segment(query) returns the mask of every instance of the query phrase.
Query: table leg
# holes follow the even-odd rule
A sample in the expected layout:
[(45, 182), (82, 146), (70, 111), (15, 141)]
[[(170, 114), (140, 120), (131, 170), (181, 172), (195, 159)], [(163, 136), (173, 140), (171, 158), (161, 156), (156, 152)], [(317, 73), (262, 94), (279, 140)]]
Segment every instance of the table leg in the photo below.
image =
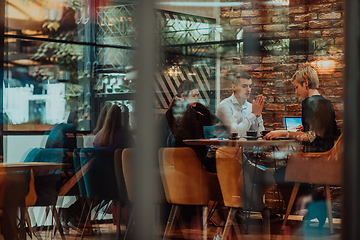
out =
[[(256, 149), (256, 156), (254, 171), (252, 181), (253, 179), (251, 190), (249, 205), (250, 204), (248, 211), (246, 222), (246, 228), (245, 233), (248, 234), (249, 221), (250, 217), (250, 213), (252, 206), (252, 201), (254, 189), (254, 185), (256, 173), (258, 159), (259, 155), (258, 156), (259, 149), (258, 147), (254, 148)], [(246, 203), (246, 200), (245, 201)]]

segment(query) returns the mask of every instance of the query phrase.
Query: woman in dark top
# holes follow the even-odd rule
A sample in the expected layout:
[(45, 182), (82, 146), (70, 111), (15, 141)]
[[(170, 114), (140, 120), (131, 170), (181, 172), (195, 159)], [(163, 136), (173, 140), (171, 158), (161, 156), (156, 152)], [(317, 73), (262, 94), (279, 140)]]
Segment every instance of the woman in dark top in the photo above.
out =
[[(304, 145), (303, 152), (324, 152), (330, 150), (333, 146), (336, 139), (340, 134), (340, 133), (335, 120), (335, 113), (332, 103), (327, 99), (320, 95), (318, 91), (319, 81), (316, 71), (312, 67), (307, 67), (297, 71), (293, 77), (293, 84), (295, 87), (295, 93), (299, 95), (299, 97), (304, 99), (302, 102), (302, 122), (303, 126), (299, 128), (297, 132), (291, 132), (283, 130), (272, 131), (263, 137), (266, 139), (274, 139), (280, 137), (286, 137), (302, 141)], [(282, 167), (275, 171), (274, 176), (278, 187), (283, 197), (284, 201), (287, 207), (289, 201), (294, 183), (284, 181), (286, 167)], [(301, 184), (299, 191), (297, 195), (298, 202), (301, 202), (300, 198), (304, 199), (308, 199), (306, 204), (308, 205), (312, 202), (322, 200), (324, 199), (322, 193), (318, 192), (309, 184)], [(324, 201), (316, 206), (319, 206), (316, 212), (307, 212), (307, 219), (318, 218), (320, 229), (326, 221), (326, 206)], [(306, 211), (300, 209), (302, 213)]]
[[(176, 127), (173, 132), (175, 140), (175, 145), (179, 147), (188, 147), (182, 140), (189, 139), (197, 139), (204, 138), (204, 134), (203, 127), (208, 126), (214, 125), (213, 124), (214, 117), (207, 108), (207, 107), (199, 103), (194, 106), (188, 105), (182, 117), (178, 119), (176, 123)], [(208, 159), (206, 159), (207, 151), (206, 146), (191, 146), (197, 154), (203, 165), (209, 170), (207, 164)], [(214, 169), (211, 170), (214, 171)]]
[(332, 103), (327, 99), (320, 95), (317, 89), (319, 86), (319, 80), (316, 72), (312, 67), (307, 67), (296, 72), (293, 77), (293, 84), (295, 87), (295, 93), (299, 95), (299, 97), (304, 99), (302, 103), (302, 120), (303, 126), (296, 132), (290, 132), (286, 130), (282, 130), (272, 131), (263, 137), (266, 139), (273, 139), (281, 137), (286, 137), (299, 140), (304, 142), (304, 152), (322, 152), (330, 150), (334, 144), (334, 142), (340, 134), (335, 119), (335, 114)]
[(324, 152), (330, 150), (333, 146), (336, 139), (340, 134), (340, 133), (335, 120), (335, 112), (332, 103), (321, 95), (314, 95), (303, 100), (302, 105), (302, 121), (304, 132), (308, 132), (313, 131), (315, 134), (315, 139), (311, 141), (304, 142), (304, 152)]
[[(174, 97), (170, 104), (168, 111), (166, 113), (166, 117), (169, 127), (174, 138), (176, 147), (191, 147), (197, 155), (205, 169), (210, 172), (216, 172), (216, 163), (215, 158), (207, 158), (207, 150), (206, 146), (189, 146), (184, 143), (183, 140), (188, 139), (197, 139), (204, 138), (204, 133), (203, 126), (210, 126), (214, 124), (214, 117), (205, 105), (198, 102), (200, 94), (197, 85), (193, 82), (186, 80), (181, 83), (178, 91), (178, 95)], [(224, 223), (217, 210), (212, 215), (210, 219), (215, 225), (223, 225)], [(222, 227), (217, 226), (217, 234), (221, 234), (223, 230)], [(209, 206), (213, 207), (215, 204), (211, 202), (210, 201)], [(218, 206), (223, 205), (220, 203), (216, 204)]]
[(195, 107), (198, 102), (199, 98), (199, 94), (200, 94), (197, 86), (194, 82), (187, 80), (186, 80), (182, 82), (181, 83), (178, 90), (178, 94), (174, 97), (170, 103), (169, 108), (166, 113), (166, 118), (170, 129), (172, 133), (174, 133), (176, 129), (176, 120), (183, 116), (185, 111), (188, 106), (189, 105)]
[[(189, 147), (182, 141), (186, 139), (197, 139), (204, 138), (203, 126), (210, 126), (214, 124), (214, 117), (205, 105), (198, 103), (199, 90), (193, 82), (185, 80), (181, 83), (178, 96), (174, 97), (166, 114), (167, 122), (175, 140), (175, 147)], [(195, 152), (203, 165), (207, 171), (214, 172), (216, 171), (215, 159), (210, 159), (206, 158), (207, 150), (206, 146), (190, 146)]]

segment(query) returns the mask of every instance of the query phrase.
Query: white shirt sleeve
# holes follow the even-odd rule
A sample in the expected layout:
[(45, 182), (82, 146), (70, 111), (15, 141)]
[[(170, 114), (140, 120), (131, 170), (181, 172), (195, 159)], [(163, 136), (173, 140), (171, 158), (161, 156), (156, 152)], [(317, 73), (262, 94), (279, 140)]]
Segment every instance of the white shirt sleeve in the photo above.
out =
[[(234, 116), (234, 113), (229, 104), (219, 104), (218, 109), (217, 107), (216, 115), (224, 126), (225, 126), (227, 130), (230, 130), (230, 133), (238, 133), (239, 137), (245, 135), (246, 131), (248, 131), (254, 122), (257, 118), (256, 117), (253, 113), (248, 114), (248, 116), (244, 117), (242, 122), (238, 123), (237, 122)], [(262, 126), (263, 126), (262, 122), (262, 118), (261, 121)]]
[(253, 125), (254, 130), (258, 132), (258, 136), (260, 136), (262, 131), (264, 131), (265, 130), (263, 122), (262, 115), (258, 116), (260, 117), (256, 117), (256, 119)]

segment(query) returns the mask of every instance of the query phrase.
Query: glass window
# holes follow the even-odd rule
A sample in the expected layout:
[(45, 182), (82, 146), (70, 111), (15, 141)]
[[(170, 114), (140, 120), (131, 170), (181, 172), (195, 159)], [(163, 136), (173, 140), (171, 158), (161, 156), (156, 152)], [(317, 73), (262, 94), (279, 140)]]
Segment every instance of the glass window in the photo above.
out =
[[(11, 132), (32, 131), (44, 132), (55, 125), (66, 121), (71, 112), (77, 110), (77, 130), (87, 134), (94, 130), (104, 106), (111, 104), (128, 110), (129, 124), (129, 138), (134, 137), (138, 143), (145, 139), (144, 144), (136, 146), (148, 155), (139, 160), (138, 165), (144, 164), (143, 174), (150, 172), (158, 178), (157, 186), (167, 194), (166, 183), (161, 185), (158, 165), (162, 163), (162, 156), (151, 154), (151, 150), (157, 153), (160, 147), (166, 147), (175, 153), (181, 147), (190, 151), (199, 168), (187, 168), (184, 158), (178, 158), (182, 153), (170, 154), (165, 165), (181, 175), (193, 186), (201, 180), (197, 179), (217, 170), (216, 150), (222, 146), (196, 145), (187, 144), (186, 140), (213, 138), (227, 139), (236, 135), (244, 142), (263, 137), (262, 132), (276, 130), (279, 138), (290, 138), (295, 132), (289, 133), (283, 120), (288, 117), (300, 118), (302, 127), (297, 129), (302, 138), (300, 145), (283, 147), (274, 146), (266, 147), (249, 146), (236, 149), (236, 161), (242, 163), (236, 176), (237, 181), (242, 175), (242, 204), (245, 215), (239, 211), (239, 217), (249, 216), (258, 219), (263, 218), (271, 207), (271, 217), (277, 217), (286, 210), (289, 194), (282, 192), (275, 181), (279, 169), (286, 167), (289, 155), (295, 152), (323, 152), (331, 150), (342, 129), (344, 66), (344, 17), (343, 0), (309, 1), (287, 0), (253, 1), (189, 1), (177, 0), (173, 1), (157, 0), (154, 9), (148, 9), (152, 16), (138, 14), (138, 10), (145, 2), (114, 0), (66, 0), (56, 1), (8, 0), (5, 7), (6, 20), (5, 27), (3, 101), (5, 135)], [(309, 194), (295, 203), (300, 215), (317, 207), (311, 204), (319, 200), (323, 211), (323, 188), (315, 186), (307, 189), (314, 199), (309, 200)], [(339, 200), (340, 192), (339, 187), (331, 186), (334, 197), (333, 212), (341, 217)], [(146, 25), (145, 17), (155, 21), (155, 26), (147, 36), (141, 35), (142, 24)], [(139, 49), (153, 49), (155, 53), (143, 59), (136, 59)], [(250, 222), (250, 234), (265, 230), (258, 221)], [(311, 220), (309, 229), (296, 224), (294, 232), (311, 230), (315, 222)], [(318, 98), (326, 102), (328, 117), (324, 117)], [(227, 217), (222, 205), (218, 210), (220, 222)], [(138, 129), (155, 131), (150, 136), (137, 134)], [(253, 168), (263, 174), (259, 182), (255, 182)], [(152, 114), (140, 112), (141, 104), (146, 105)], [(151, 93), (152, 97), (139, 96), (138, 91)], [(152, 115), (156, 115), (156, 125), (151, 125)], [(155, 65), (147, 76), (140, 75)], [(306, 68), (310, 71), (296, 75), (299, 71)], [(211, 229), (209, 235), (222, 234)], [(149, 81), (152, 87), (143, 88)], [(154, 37), (157, 44), (150, 45)], [(331, 129), (322, 127), (332, 125)], [(189, 216), (194, 214), (190, 208)]]
[(91, 131), (95, 126), (100, 109), (99, 103), (105, 102), (103, 97), (109, 93), (111, 100), (126, 100), (131, 94), (123, 95), (134, 89), (136, 73), (134, 69), (134, 59), (135, 31), (133, 21), (133, 16), (135, 9), (133, 4), (115, 4), (109, 1), (102, 1), (98, 3), (79, 1), (36, 1), (16, 1), (6, 2), (5, 49), (4, 112), (4, 131), (31, 130), (44, 131), (52, 125), (65, 121), (71, 110), (77, 109), (79, 116), (78, 130)]

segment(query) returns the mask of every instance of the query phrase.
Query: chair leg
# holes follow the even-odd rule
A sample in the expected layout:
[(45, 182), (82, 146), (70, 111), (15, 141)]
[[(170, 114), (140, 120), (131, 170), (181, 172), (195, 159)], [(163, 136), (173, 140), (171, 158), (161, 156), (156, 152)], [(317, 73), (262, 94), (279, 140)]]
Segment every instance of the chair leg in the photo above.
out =
[(270, 218), (269, 220), (270, 215), (270, 211), (267, 211), (266, 214), (263, 214), (262, 225), (262, 232), (263, 238), (261, 239), (267, 240), (271, 240), (270, 222)]
[(114, 200), (115, 206), (116, 225), (116, 239), (119, 240), (121, 239), (121, 205), (120, 200)]
[(329, 223), (330, 233), (333, 234), (334, 232), (333, 228), (332, 213), (332, 208), (330, 192), (330, 185), (326, 185), (325, 187), (326, 193), (325, 198), (326, 200), (327, 212)]
[[(134, 226), (133, 220), (135, 209), (135, 205), (132, 209), (128, 222), (127, 227), (123, 240), (126, 240), (128, 235), (131, 234), (131, 233), (133, 229), (133, 224)], [(129, 207), (128, 205), (128, 209), (129, 211)]]
[[(107, 206), (108, 202), (105, 200), (102, 201), (98, 204), (97, 205), (93, 219), (94, 222), (97, 227), (97, 230), (100, 236), (101, 236), (100, 225), (98, 221), (98, 217), (100, 213), (100, 211), (102, 208)], [(100, 218), (103, 219), (103, 217)]]
[(163, 238), (163, 240), (166, 240), (169, 235), (171, 232), (174, 222), (177, 217), (178, 213), (179, 215), (180, 206), (178, 205), (173, 204), (171, 209), (167, 224), (165, 230)]
[(235, 208), (230, 208), (227, 219), (225, 225), (222, 238), (226, 239), (226, 238), (228, 235), (235, 218), (236, 210)]
[(290, 214), (291, 209), (295, 200), (296, 196), (300, 186), (300, 183), (295, 183), (290, 199), (286, 212), (282, 226), (282, 228), (280, 229), (284, 230), (286, 225), (286, 223)]
[[(29, 220), (34, 219), (35, 219), (35, 225), (33, 226), (31, 226), (31, 230), (34, 237), (35, 236), (38, 240), (42, 240), (41, 235), (38, 230), (38, 225), (36, 221), (36, 218), (34, 212), (32, 208), (27, 207), (27, 213), (29, 216)], [(32, 225), (31, 221), (29, 221), (29, 225), (30, 224)], [(39, 218), (40, 220), (40, 216), (39, 214)], [(30, 216), (31, 214), (31, 218)]]
[[(56, 209), (56, 205), (52, 206), (52, 211), (53, 217), (55, 220), (55, 228), (57, 228), (58, 229), (62, 239), (65, 240), (65, 236), (63, 230), (59, 217), (59, 215)], [(54, 230), (54, 236), (56, 232)]]
[(207, 220), (208, 212), (208, 208), (207, 206), (203, 206), (202, 217), (203, 215), (202, 223), (203, 221), (203, 240), (207, 240)]
[[(50, 209), (48, 205), (45, 209), (45, 216), (44, 216), (40, 226), (40, 230), (38, 231), (42, 232), (45, 226), (45, 223), (48, 217), (48, 216)], [(41, 212), (40, 210), (39, 215), (40, 216)], [(40, 219), (40, 217), (38, 218)]]
[(179, 223), (181, 231), (184, 237), (184, 239), (190, 239), (190, 238), (189, 234), (191, 233), (187, 234), (186, 232), (186, 228), (185, 223), (181, 215), (179, 215), (178, 218)]
[(28, 233), (30, 237), (31, 239), (33, 235), (34, 235), (32, 227), (32, 225), (29, 213), (28, 207), (26, 207), (25, 210), (25, 221), (27, 224), (29, 231), (29, 233)]
[[(88, 212), (85, 211), (91, 211), (90, 206), (91, 202), (89, 198), (88, 200), (87, 196), (86, 198), (80, 198), (80, 200), (83, 206), (82, 209), (80, 216), (79, 220), (80, 219), (79, 223), (80, 222), (81, 222), (83, 218), (84, 215), (85, 217), (84, 213), (85, 215), (86, 213), (86, 217)], [(90, 220), (90, 224), (91, 226), (91, 222)]]
[(237, 210), (236, 212), (235, 210), (234, 219), (232, 222), (232, 225), (234, 228), (236, 235), (238, 239), (241, 239), (241, 234), (239, 226), (239, 223), (236, 221), (235, 223), (234, 220), (236, 220), (236, 214)]
[(19, 229), (20, 239), (26, 239), (26, 236), (25, 221), (26, 207), (24, 206), (22, 207), (20, 207), (20, 224)]
[(91, 201), (90, 208), (90, 209), (87, 215), (84, 226), (83, 231), (82, 231), (80, 239), (82, 240), (84, 236), (85, 226), (86, 226), (88, 221), (89, 221), (91, 215), (91, 211), (93, 204), (94, 201)]
[(197, 235), (198, 235), (197, 239), (202, 239), (202, 226), (201, 228), (202, 224), (201, 216), (200, 211), (201, 213), (201, 207), (199, 206), (197, 206), (196, 209), (196, 219)]

